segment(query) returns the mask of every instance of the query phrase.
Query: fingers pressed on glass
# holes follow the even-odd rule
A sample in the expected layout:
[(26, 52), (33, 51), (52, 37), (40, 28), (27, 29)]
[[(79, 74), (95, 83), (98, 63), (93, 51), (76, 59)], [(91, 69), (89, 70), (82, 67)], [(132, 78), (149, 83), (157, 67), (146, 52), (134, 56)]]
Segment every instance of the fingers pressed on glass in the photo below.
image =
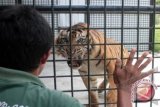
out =
[(144, 52), (141, 57), (139, 57), (135, 64), (135, 68), (136, 66), (138, 68), (143, 61), (147, 56), (149, 53), (148, 52)]
[(117, 75), (119, 72), (121, 68), (121, 59), (117, 58), (116, 61), (114, 74), (113, 77), (114, 75), (114, 79), (115, 83), (119, 83), (117, 81)]
[(147, 65), (148, 67), (148, 65), (152, 60), (154, 58), (150, 57), (138, 68), (138, 71), (142, 71)]
[(136, 51), (135, 47), (134, 49), (133, 47), (131, 51), (128, 59), (126, 65), (131, 65), (133, 61), (133, 59)]
[(146, 72), (141, 73), (141, 75), (136, 79), (140, 79), (139, 80), (148, 76), (152, 74), (153, 74), (153, 73), (158, 71), (158, 67), (154, 68)]
[(116, 63), (116, 70), (120, 69), (122, 65), (121, 59), (117, 58)]

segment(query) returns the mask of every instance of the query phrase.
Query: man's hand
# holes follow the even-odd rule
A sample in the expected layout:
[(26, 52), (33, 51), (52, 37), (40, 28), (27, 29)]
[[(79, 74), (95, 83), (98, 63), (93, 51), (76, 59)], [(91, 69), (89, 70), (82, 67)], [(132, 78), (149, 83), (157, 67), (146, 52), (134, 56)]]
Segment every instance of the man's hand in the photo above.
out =
[[(149, 53), (148, 52), (144, 52), (141, 57), (140, 56), (134, 65), (132, 64), (133, 60), (136, 50), (137, 49), (132, 49), (127, 62), (125, 66), (122, 67), (122, 63), (120, 59), (117, 59), (116, 62), (114, 76), (114, 81), (117, 86), (117, 88), (122, 89), (127, 89), (129, 91), (128, 89), (131, 89), (132, 84), (141, 79), (153, 73), (154, 71), (154, 69), (151, 70), (147, 72), (143, 73), (141, 71), (152, 61), (152, 57), (147, 58), (147, 60), (145, 61), (143, 60), (146, 58)], [(144, 61), (144, 63), (142, 63), (143, 61)]]

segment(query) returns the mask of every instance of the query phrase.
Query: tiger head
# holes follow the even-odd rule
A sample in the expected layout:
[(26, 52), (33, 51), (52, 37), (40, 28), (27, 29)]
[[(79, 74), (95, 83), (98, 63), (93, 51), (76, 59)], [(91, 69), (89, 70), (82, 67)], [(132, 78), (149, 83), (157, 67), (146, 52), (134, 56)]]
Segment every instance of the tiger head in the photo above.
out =
[(75, 68), (79, 68), (82, 64), (85, 58), (86, 59), (88, 55), (87, 53), (93, 48), (91, 47), (93, 46), (89, 45), (91, 39), (88, 36), (87, 28), (87, 24), (83, 23), (79, 23), (77, 24), (72, 26), (72, 27), (65, 30), (61, 30), (57, 38), (56, 39), (56, 43), (55, 41), (56, 46), (56, 50), (57, 54), (58, 54), (68, 59), (68, 61), (67, 62), (69, 67)]

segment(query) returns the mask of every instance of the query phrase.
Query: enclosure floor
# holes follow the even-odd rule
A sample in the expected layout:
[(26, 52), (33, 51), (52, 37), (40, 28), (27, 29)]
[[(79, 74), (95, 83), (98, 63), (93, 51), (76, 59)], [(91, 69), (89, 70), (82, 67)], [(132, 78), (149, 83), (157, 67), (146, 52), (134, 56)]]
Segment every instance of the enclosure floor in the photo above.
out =
[[(67, 66), (66, 61), (56, 61), (55, 66), (54, 68), (53, 62), (47, 62), (45, 69), (43, 71), (40, 76), (53, 76), (51, 77), (45, 78), (41, 78), (41, 79), (48, 88), (52, 90), (57, 89), (55, 90), (63, 91), (67, 94), (74, 97), (79, 100), (82, 104), (88, 104), (88, 94), (79, 74), (77, 70), (72, 70)], [(151, 102), (145, 103), (136, 103), (138, 104), (133, 103), (133, 107), (160, 107), (160, 101), (152, 101), (152, 104)], [(157, 73), (153, 75), (154, 79), (154, 83), (157, 85), (160, 85), (160, 73)], [(154, 67), (156, 67), (160, 68), (159, 63), (160, 65), (160, 58), (155, 58), (153, 62)], [(160, 87), (158, 87), (155, 94), (154, 99), (160, 99)], [(104, 103), (104, 95), (103, 93), (99, 95), (100, 101), (100, 103)], [(146, 68), (145, 68), (143, 72), (144, 72), (152, 68), (152, 63)], [(72, 93), (73, 92), (66, 92), (66, 91), (70, 91), (73, 90), (85, 90), (83, 91), (76, 91)], [(54, 70), (55, 68), (56, 72), (55, 75), (57, 76), (54, 80)], [(71, 79), (70, 75), (76, 75), (76, 77), (72, 77)], [(61, 57), (57, 57), (56, 55), (56, 59), (62, 59)], [(53, 58), (52, 54), (49, 59), (53, 59)], [(101, 79), (100, 79), (98, 83), (101, 83), (99, 82), (103, 80)], [(104, 105), (100, 105), (100, 107), (104, 107)], [(154, 54), (159, 56), (160, 56), (159, 54)], [(73, 88), (72, 86), (71, 84), (73, 84)], [(55, 82), (56, 84), (56, 85), (54, 84)]]

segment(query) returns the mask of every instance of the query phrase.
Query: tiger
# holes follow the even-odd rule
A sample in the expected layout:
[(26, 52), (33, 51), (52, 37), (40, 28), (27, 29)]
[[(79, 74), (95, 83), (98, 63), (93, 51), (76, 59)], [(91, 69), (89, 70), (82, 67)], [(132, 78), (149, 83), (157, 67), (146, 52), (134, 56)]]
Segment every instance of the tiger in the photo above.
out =
[[(89, 90), (90, 99), (91, 105), (90, 107), (99, 107), (99, 98), (98, 94), (105, 90), (108, 85), (109, 87), (114, 89), (112, 90), (107, 91), (106, 96), (107, 107), (116, 107), (117, 97), (116, 85), (115, 85), (113, 77), (113, 73), (115, 69), (116, 58), (122, 58), (123, 56), (123, 64), (124, 66), (129, 55), (127, 48), (126, 48), (116, 41), (114, 39), (105, 37), (103, 32), (99, 31), (95, 29), (88, 29), (89, 25), (85, 23), (78, 23), (76, 24), (60, 31), (55, 41), (56, 49), (56, 53), (67, 59), (67, 65), (73, 69), (77, 69), (85, 85)], [(105, 79), (99, 84), (101, 85), (97, 86), (97, 79), (102, 76)], [(101, 76), (96, 76), (99, 75)]]

